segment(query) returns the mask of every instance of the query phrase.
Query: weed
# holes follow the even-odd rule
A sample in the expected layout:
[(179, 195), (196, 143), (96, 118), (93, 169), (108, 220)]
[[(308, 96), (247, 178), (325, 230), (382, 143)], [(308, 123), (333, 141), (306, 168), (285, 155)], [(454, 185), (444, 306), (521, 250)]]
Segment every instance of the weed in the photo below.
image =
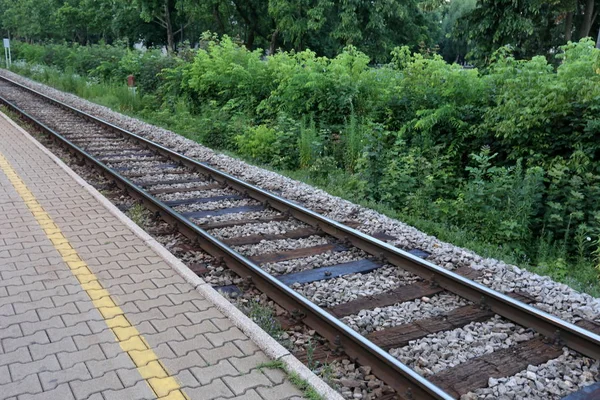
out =
[(146, 212), (146, 210), (143, 205), (139, 204), (134, 204), (127, 212), (127, 214), (132, 221), (138, 225), (138, 226), (143, 227), (147, 221)]
[(268, 307), (261, 304), (258, 301), (253, 300), (241, 305), (241, 310), (266, 332), (271, 336), (277, 340), (280, 341), (284, 332), (279, 322), (274, 318), (273, 311)]
[(323, 396), (322, 396), (305, 380), (299, 376), (296, 372), (288, 370), (285, 365), (281, 360), (273, 360), (275, 361), (266, 362), (259, 365), (258, 368), (260, 370), (264, 368), (273, 369), (279, 369), (283, 371), (287, 374), (288, 378), (292, 384), (298, 388), (308, 400), (325, 400)]

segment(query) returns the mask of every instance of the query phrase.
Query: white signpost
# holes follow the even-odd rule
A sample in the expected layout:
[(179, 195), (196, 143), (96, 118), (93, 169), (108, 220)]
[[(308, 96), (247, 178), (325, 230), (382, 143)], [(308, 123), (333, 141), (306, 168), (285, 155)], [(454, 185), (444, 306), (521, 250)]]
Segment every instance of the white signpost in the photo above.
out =
[(12, 62), (10, 46), (10, 41), (8, 38), (4, 38), (3, 41), (4, 48), (5, 54), (6, 66), (9, 67), (11, 66)]

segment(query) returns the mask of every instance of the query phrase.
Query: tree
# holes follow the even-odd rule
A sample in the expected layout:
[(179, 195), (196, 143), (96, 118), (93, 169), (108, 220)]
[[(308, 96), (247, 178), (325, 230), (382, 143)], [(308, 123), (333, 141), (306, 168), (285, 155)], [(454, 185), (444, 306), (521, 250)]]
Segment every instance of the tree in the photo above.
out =
[(476, 0), (453, 0), (444, 8), (441, 28), (440, 53), (447, 62), (464, 62), (468, 51), (468, 45), (467, 41), (469, 28), (466, 20), (462, 17), (472, 11), (476, 5)]
[(502, 46), (510, 45), (518, 58), (529, 58), (537, 54), (546, 55), (549, 60), (553, 60), (552, 55), (558, 51), (559, 46), (563, 45), (569, 41), (576, 40), (586, 37), (595, 32), (594, 26), (598, 27), (597, 16), (600, 4), (599, 0), (557, 0), (550, 2), (539, 0), (478, 0), (476, 8), (464, 18), (470, 28), (469, 33), (469, 38), (471, 45), (471, 57), (483, 63), (491, 53)]
[(176, 9), (176, 0), (134, 0), (134, 4), (136, 4), (140, 11), (140, 16), (144, 21), (156, 23), (166, 31), (167, 47), (167, 51), (172, 54), (175, 50), (175, 35), (178, 31), (174, 32), (172, 14), (174, 14)]

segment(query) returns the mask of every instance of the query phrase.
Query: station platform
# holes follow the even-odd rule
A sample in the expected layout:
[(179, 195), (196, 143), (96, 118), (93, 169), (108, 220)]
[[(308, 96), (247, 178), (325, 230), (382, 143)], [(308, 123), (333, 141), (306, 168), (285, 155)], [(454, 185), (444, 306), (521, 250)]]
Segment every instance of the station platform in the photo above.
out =
[(263, 364), (271, 360), (248, 331), (240, 328), (239, 321), (226, 312), (220, 295), (207, 296), (178, 270), (157, 243), (142, 235), (136, 227), (98, 194), (25, 132), (0, 114), (0, 399), (91, 400), (134, 399), (254, 399), (259, 400), (301, 399), (302, 394), (281, 369), (265, 368)]

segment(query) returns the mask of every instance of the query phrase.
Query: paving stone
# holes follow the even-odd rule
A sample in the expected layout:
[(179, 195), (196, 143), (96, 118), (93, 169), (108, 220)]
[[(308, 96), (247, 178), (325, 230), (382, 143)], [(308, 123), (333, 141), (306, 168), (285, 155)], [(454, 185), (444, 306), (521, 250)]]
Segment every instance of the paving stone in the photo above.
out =
[(290, 398), (295, 396), (302, 397), (302, 392), (293, 385), (288, 381), (278, 385), (270, 387), (260, 387), (256, 389), (261, 396), (264, 400), (278, 400)]
[(214, 322), (215, 319), (223, 319), (225, 318), (221, 312), (217, 308), (213, 308), (205, 311), (187, 312), (185, 313), (186, 317), (194, 323), (199, 323), (205, 320), (210, 320)]
[(168, 306), (173, 304), (166, 296), (161, 296), (154, 299), (146, 300), (135, 301), (134, 303), (137, 308), (141, 311), (146, 311), (153, 308), (159, 308), (162, 306)]
[(44, 358), (39, 360), (34, 361), (25, 363), (14, 363), (9, 365), (9, 367), (13, 381), (18, 381), (29, 375), (34, 374), (40, 373), (46, 371), (56, 371), (61, 369), (59, 362), (55, 355), (49, 355)]
[[(56, 316), (42, 321), (32, 322), (24, 322), (20, 324), (22, 330), (24, 335), (30, 335), (38, 331), (42, 330), (46, 330), (49, 336), (51, 341), (59, 340), (53, 337), (50, 333), (50, 331), (56, 328), (63, 328), (65, 325), (63, 321), (60, 316)], [(31, 312), (35, 313), (37, 319), (37, 313), (32, 310)]]
[(42, 392), (42, 388), (39, 380), (37, 375), (33, 374), (28, 376), (21, 380), (11, 383), (2, 386), (1, 391), (3, 398), (9, 398), (12, 396), (27, 394), (34, 394)]
[(94, 393), (110, 390), (118, 390), (124, 387), (115, 372), (110, 372), (101, 377), (84, 381), (71, 381), (69, 384), (77, 400), (85, 399)]
[(171, 374), (179, 383), (182, 388), (187, 387), (197, 387), (201, 386), (201, 385), (192, 373), (188, 370), (183, 370), (178, 373), (174, 373), (169, 369)]
[(219, 329), (219, 330), (224, 331), (228, 330), (233, 327), (234, 327), (233, 323), (228, 319), (223, 317), (224, 318), (219, 318), (212, 321)]
[(210, 332), (203, 335), (216, 347), (218, 347), (227, 342), (231, 342), (235, 340), (242, 340), (246, 338), (245, 334), (240, 331), (237, 327), (233, 327), (228, 330), (224, 332), (214, 333)]
[[(52, 297), (53, 298), (57, 296), (61, 296), (66, 295), (71, 293), (66, 290), (65, 286), (59, 286), (49, 289), (34, 291), (30, 291), (29, 293), (31, 297), (34, 301), (42, 299), (46, 299), (50, 302), (50, 299), (46, 298)], [(76, 293), (78, 291), (73, 291)], [(81, 290), (79, 287), (79, 291)]]
[(23, 336), (23, 333), (21, 328), (20, 325), (14, 324), (0, 330), (0, 340), (7, 338), (18, 338)]
[(178, 305), (166, 306), (160, 307), (161, 312), (167, 317), (171, 317), (175, 316), (179, 314), (186, 314), (186, 317), (190, 313), (198, 312), (198, 309), (191, 303), (183, 303), (185, 304)]
[[(52, 342), (60, 340), (65, 337), (74, 337), (82, 335), (90, 335), (93, 333), (85, 322), (81, 322), (77, 324), (72, 326), (57, 328), (51, 328), (46, 331)], [(64, 324), (61, 319), (61, 324), (65, 325)]]
[(77, 351), (77, 348), (72, 338), (70, 337), (65, 337), (59, 341), (51, 343), (45, 344), (36, 344), (29, 346), (29, 350), (33, 359), (36, 360), (41, 359), (45, 357), (50, 354), (64, 353)]
[(19, 305), (25, 304), (31, 301), (29, 294), (30, 293), (24, 292), (22, 292), (17, 295), (9, 296), (0, 298), (0, 306), (3, 306), (7, 304), (11, 304), (16, 308), (14, 308), (16, 313), (20, 313), (26, 311), (26, 310), (19, 311), (16, 306)]
[[(172, 295), (177, 294), (181, 294), (180, 290), (176, 287), (173, 285), (166, 285), (168, 286), (161, 287), (154, 289), (148, 289), (144, 290), (144, 292), (147, 296), (148, 298), (152, 299), (157, 298), (160, 296)], [(189, 300), (189, 295), (188, 298)]]
[(9, 352), (5, 350), (5, 354), (0, 354), (0, 366), (7, 365), (18, 362), (29, 362), (33, 360), (27, 348), (25, 347), (21, 347), (15, 351)]
[(167, 329), (174, 326), (178, 328), (181, 333), (181, 327), (189, 326), (193, 324), (184, 314), (180, 314), (173, 317), (162, 319), (154, 320), (150, 322), (156, 329), (159, 332), (165, 331)]
[(35, 344), (42, 344), (49, 343), (49, 339), (45, 331), (39, 331), (31, 335), (25, 336), (18, 338), (7, 338), (2, 340), (2, 346), (5, 352), (8, 353), (21, 347), (28, 346)]
[(4, 365), (6, 366), (0, 366), (0, 385), (2, 385), (12, 382), (11, 377), (10, 375), (8, 366)]
[(268, 387), (271, 385), (271, 381), (260, 371), (255, 369), (250, 372), (250, 373), (238, 376), (232, 377), (226, 377), (222, 378), (229, 388), (237, 395), (243, 394), (246, 390), (257, 387), (262, 386)]
[(79, 310), (77, 308), (74, 303), (68, 303), (60, 307), (57, 307), (38, 309), (37, 312), (41, 320), (48, 319), (58, 315), (63, 317), (63, 321), (66, 315), (79, 314)]
[(244, 339), (246, 340), (235, 340), (234, 342), (237, 347), (247, 356), (252, 355), (260, 351), (259, 347), (252, 341), (248, 339)]
[(193, 338), (185, 340), (169, 342), (168, 344), (173, 350), (177, 356), (182, 356), (187, 354), (192, 351), (198, 350), (199, 354), (201, 354), (206, 361), (206, 359), (204, 356), (205, 349), (213, 349), (213, 345), (204, 337), (201, 334)]
[(275, 368), (262, 368), (262, 372), (270, 379), (273, 384), (278, 385), (282, 383), (286, 380), (286, 375), (281, 369)]
[(229, 360), (234, 367), (241, 373), (247, 373), (251, 370), (264, 363), (271, 361), (264, 353), (261, 352), (245, 357), (238, 358), (234, 357)]
[(227, 360), (222, 360), (215, 364), (200, 368), (198, 367), (194, 367), (190, 369), (196, 378), (202, 385), (206, 385), (216, 378), (227, 376), (235, 376), (239, 375), (239, 371), (237, 371), (233, 365)]
[(12, 304), (6, 304), (2, 306), (0, 306), (0, 316), (2, 316), (2, 317), (15, 315), (15, 312), (13, 307)]
[(105, 400), (139, 400), (155, 399), (156, 397), (148, 385), (145, 381), (140, 381), (133, 386), (124, 389), (116, 390), (107, 390), (102, 393)]
[(21, 400), (76, 400), (68, 384), (64, 383), (54, 389), (45, 391), (43, 393), (33, 394), (28, 394), (20, 395), (18, 399)]
[(93, 334), (86, 335), (82, 335), (72, 336), (78, 349), (82, 350), (96, 344), (113, 343), (115, 339), (114, 335), (108, 330), (102, 332)]
[(191, 399), (195, 399), (210, 400), (215, 399), (219, 397), (230, 397), (234, 396), (233, 392), (225, 385), (223, 381), (219, 379), (214, 379), (210, 384), (206, 385), (196, 388), (184, 388), (185, 392)]
[(67, 327), (74, 326), (81, 323), (85, 323), (89, 326), (89, 322), (102, 322), (104, 327), (107, 327), (103, 317), (97, 309), (92, 309), (86, 312), (79, 312), (75, 314), (66, 314), (61, 317)]
[(93, 345), (85, 349), (73, 352), (59, 353), (57, 356), (61, 365), (64, 369), (69, 368), (78, 363), (90, 360), (102, 360), (107, 358), (99, 345)]
[(197, 350), (199, 353), (208, 364), (210, 365), (215, 363), (222, 359), (234, 357), (239, 357), (244, 355), (233, 343), (229, 342), (218, 348)]
[[(244, 394), (230, 398), (226, 399), (229, 400), (263, 400), (261, 396), (253, 389), (251, 389), (244, 393)], [(221, 397), (216, 400), (225, 400), (226, 398), (222, 397)]]
[(159, 355), (159, 357), (162, 361), (172, 373), (177, 373), (185, 369), (189, 369), (195, 367), (203, 367), (207, 365), (206, 361), (199, 355), (197, 351), (192, 351), (187, 354), (180, 357), (170, 358)]
[(48, 281), (57, 280), (58, 280), (58, 277), (54, 271), (49, 271), (44, 273), (40, 273), (39, 270), (36, 270), (37, 274), (35, 275), (29, 276), (24, 276), (23, 275), (22, 280), (24, 284), (28, 284), (40, 281), (43, 283)]
[(139, 381), (144, 381), (139, 372), (135, 367), (130, 369), (120, 369), (115, 371), (117, 374), (121, 382), (123, 383), (124, 387), (130, 387), (136, 385)]
[[(188, 339), (195, 337), (200, 334), (205, 334), (205, 337), (210, 340), (208, 336), (210, 334), (217, 334), (221, 333), (219, 329), (210, 321), (202, 321), (201, 323), (188, 326), (178, 326), (178, 329), (185, 338)], [(216, 345), (213, 343), (216, 347), (220, 346), (223, 343)]]
[(83, 381), (91, 379), (92, 376), (84, 363), (78, 363), (71, 367), (63, 369), (59, 371), (47, 372), (43, 372), (39, 374), (39, 378), (45, 391), (53, 389), (70, 381), (79, 380)]
[(97, 360), (86, 361), (85, 363), (89, 371), (94, 378), (101, 376), (110, 371), (114, 371), (120, 369), (128, 369), (135, 368), (133, 362), (127, 353), (123, 352), (114, 357), (105, 360), (95, 361)]

